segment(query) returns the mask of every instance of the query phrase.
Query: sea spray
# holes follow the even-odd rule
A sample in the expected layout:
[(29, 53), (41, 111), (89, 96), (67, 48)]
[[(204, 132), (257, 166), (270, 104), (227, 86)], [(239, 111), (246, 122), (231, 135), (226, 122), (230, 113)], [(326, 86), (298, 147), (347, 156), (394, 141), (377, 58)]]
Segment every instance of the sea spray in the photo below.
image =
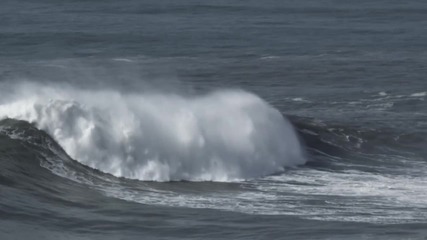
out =
[(147, 181), (173, 181), (178, 180), (201, 181), (228, 181), (254, 178), (282, 171), (284, 167), (297, 165), (305, 162), (303, 151), (292, 126), (278, 111), (254, 94), (239, 90), (223, 90), (210, 93), (206, 95), (188, 97), (180, 95), (155, 93), (127, 94), (111, 90), (102, 90), (90, 91), (61, 86), (42, 86), (34, 84), (17, 84), (8, 99), (1, 98), (0, 111), (0, 119), (12, 118), (35, 123), (37, 127), (49, 133), (64, 149), (72, 158), (88, 166), (116, 176)]

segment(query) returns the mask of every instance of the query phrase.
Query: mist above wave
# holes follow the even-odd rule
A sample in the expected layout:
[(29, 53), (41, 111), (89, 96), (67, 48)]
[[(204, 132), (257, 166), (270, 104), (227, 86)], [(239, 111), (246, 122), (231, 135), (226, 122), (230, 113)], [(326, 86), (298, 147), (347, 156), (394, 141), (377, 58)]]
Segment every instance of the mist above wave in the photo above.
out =
[(13, 93), (3, 94), (0, 105), (0, 119), (11, 118), (33, 122), (41, 129), (49, 133), (64, 149), (74, 159), (86, 165), (117, 176), (148, 181), (165, 181), (178, 180), (201, 181), (225, 181), (254, 178), (282, 171), (284, 167), (305, 163), (301, 146), (291, 124), (275, 109), (256, 95), (239, 90), (229, 90), (217, 91), (203, 96), (187, 97), (169, 93), (165, 94), (159, 93), (127, 94), (111, 90), (102, 90), (90, 91), (61, 86), (43, 86), (35, 84), (16, 84)]

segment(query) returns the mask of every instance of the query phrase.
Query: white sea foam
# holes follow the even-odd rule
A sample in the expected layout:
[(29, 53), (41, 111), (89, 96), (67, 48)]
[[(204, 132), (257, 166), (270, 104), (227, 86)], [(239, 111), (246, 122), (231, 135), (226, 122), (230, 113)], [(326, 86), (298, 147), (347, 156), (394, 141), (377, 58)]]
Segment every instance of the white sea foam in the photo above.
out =
[(300, 97), (295, 97), (297, 98), (293, 98), (290, 100), (297, 102), (302, 102), (309, 103), (311, 102), (305, 99)]
[(413, 97), (422, 97), (427, 96), (427, 92), (417, 92), (419, 93), (414, 93), (409, 96)]
[(418, 172), (425, 172), (425, 167), (418, 169), (406, 169), (413, 176), (401, 175), (375, 174), (354, 170), (350, 170), (339, 172), (333, 172), (307, 168), (290, 171), (285, 174), (269, 176), (251, 181), (242, 182), (232, 191), (227, 188), (200, 193), (172, 191), (154, 187), (142, 192), (138, 189), (129, 189), (111, 184), (101, 189), (108, 196), (145, 204), (158, 206), (218, 209), (249, 214), (286, 215), (295, 215), (303, 218), (327, 221), (367, 222), (380, 224), (401, 223), (409, 222), (413, 223), (424, 222), (427, 216), (426, 211), (419, 211), (427, 206), (427, 193), (423, 191), (425, 187), (426, 177)]
[(133, 62), (133, 60), (125, 58), (115, 58), (112, 60), (122, 62), (130, 62), (128, 63)]
[(8, 94), (7, 99), (0, 97), (0, 120), (7, 117), (34, 122), (40, 128), (49, 133), (64, 149), (71, 157), (86, 165), (116, 176), (151, 181), (189, 180), (194, 181), (227, 181), (260, 177), (279, 171), (285, 167), (305, 163), (302, 149), (291, 125), (279, 112), (254, 94), (237, 90), (218, 91), (204, 96), (191, 97), (169, 94), (124, 94), (114, 91), (96, 91), (80, 90), (67, 87), (50, 87), (31, 84), (19, 84), (14, 87), (14, 92)]

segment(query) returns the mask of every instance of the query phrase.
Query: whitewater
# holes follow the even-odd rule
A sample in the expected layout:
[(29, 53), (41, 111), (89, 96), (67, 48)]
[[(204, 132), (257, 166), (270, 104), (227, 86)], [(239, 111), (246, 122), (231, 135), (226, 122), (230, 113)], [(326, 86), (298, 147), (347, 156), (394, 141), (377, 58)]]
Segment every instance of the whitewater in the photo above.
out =
[(61, 0), (3, 0), (0, 7), (0, 240), (111, 240), (160, 239), (165, 240), (216, 239), (371, 240), (427, 239), (427, 45), (427, 4), (425, 0), (401, 1), (338, 1), (334, 0), (278, 1), (243, 1)]
[(65, 86), (50, 86), (27, 83), (20, 83), (2, 88), (10, 90), (2, 93), (0, 108), (0, 119), (10, 118), (29, 122), (52, 136), (66, 152), (69, 156), (83, 164), (114, 176), (147, 181), (232, 181), (257, 178), (284, 171), (284, 167), (291, 167), (305, 163), (306, 159), (298, 138), (293, 128), (280, 112), (254, 94), (240, 90), (221, 90), (198, 96), (185, 96), (170, 93), (164, 94), (158, 92), (138, 94), (127, 94), (112, 90), (101, 90), (91, 91)]

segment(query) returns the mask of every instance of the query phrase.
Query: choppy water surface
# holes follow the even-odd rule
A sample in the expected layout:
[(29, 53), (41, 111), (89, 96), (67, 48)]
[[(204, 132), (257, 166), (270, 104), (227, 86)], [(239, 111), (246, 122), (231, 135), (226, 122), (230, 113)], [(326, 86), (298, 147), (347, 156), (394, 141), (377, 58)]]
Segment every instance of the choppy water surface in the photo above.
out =
[(361, 1), (350, 3), (339, 1), (244, 1), (238, 2), (152, 1), (43, 1), (5, 1), (0, 10), (0, 230), (1, 239), (307, 239), (423, 239), (427, 237), (427, 121), (426, 44), (427, 4), (421, 1)]

